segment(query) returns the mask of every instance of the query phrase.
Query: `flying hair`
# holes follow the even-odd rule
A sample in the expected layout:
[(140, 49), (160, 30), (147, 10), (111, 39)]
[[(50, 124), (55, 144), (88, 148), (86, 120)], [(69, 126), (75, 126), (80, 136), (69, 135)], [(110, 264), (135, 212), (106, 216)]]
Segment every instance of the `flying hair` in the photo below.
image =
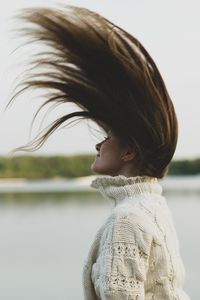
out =
[(178, 135), (178, 123), (174, 107), (161, 75), (154, 61), (139, 41), (132, 35), (102, 16), (88, 9), (69, 5), (63, 5), (59, 8), (35, 7), (22, 9), (17, 16), (25, 25), (20, 30), (30, 43), (40, 43), (49, 46), (49, 51), (42, 51), (34, 55), (31, 65), (36, 73), (28, 72), (18, 87), (19, 89), (10, 99), (8, 105), (29, 88), (46, 90), (46, 100), (39, 108), (34, 118), (43, 107), (50, 103), (56, 105), (74, 103), (78, 110), (62, 116), (53, 121), (43, 134), (26, 146), (18, 148), (16, 150), (34, 151), (40, 148), (52, 133), (69, 120), (86, 119), (92, 120), (105, 131), (112, 129), (120, 138), (123, 142), (133, 147), (136, 152), (136, 156), (139, 166), (139, 174), (162, 178), (167, 172), (169, 164), (175, 152)]

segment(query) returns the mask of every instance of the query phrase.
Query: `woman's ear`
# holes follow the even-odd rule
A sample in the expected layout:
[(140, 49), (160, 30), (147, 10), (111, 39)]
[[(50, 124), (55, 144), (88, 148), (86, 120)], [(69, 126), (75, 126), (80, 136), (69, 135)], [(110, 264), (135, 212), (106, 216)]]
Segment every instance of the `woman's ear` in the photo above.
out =
[(135, 152), (134, 149), (130, 148), (126, 149), (128, 150), (125, 150), (121, 158), (123, 158), (121, 159), (125, 162), (133, 160), (135, 156)]

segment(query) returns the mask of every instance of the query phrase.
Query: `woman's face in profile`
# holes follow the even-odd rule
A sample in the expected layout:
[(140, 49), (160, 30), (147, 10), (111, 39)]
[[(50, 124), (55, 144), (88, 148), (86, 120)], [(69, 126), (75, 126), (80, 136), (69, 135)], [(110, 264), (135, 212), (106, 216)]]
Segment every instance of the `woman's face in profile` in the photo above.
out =
[(91, 166), (91, 169), (95, 172), (101, 174), (109, 175), (114, 176), (119, 175), (121, 169), (124, 164), (122, 158), (124, 151), (124, 147), (122, 148), (119, 138), (110, 130), (109, 130), (107, 135), (104, 140), (97, 144), (96, 145), (97, 154), (95, 159)]

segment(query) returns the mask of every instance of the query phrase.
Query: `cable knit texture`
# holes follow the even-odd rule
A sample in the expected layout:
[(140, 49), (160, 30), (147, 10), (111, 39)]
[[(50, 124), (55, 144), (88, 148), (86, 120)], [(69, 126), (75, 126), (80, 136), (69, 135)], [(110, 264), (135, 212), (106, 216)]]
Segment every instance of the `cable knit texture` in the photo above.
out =
[(185, 276), (185, 271), (180, 254), (178, 240), (172, 217), (165, 198), (162, 194), (162, 187), (157, 178), (146, 176), (126, 177), (122, 175), (114, 176), (105, 175), (98, 177), (92, 181), (91, 187), (98, 190), (107, 199), (111, 200), (113, 205), (112, 212), (98, 231), (92, 244), (85, 262), (82, 275), (84, 296), (84, 300), (162, 300), (189, 300), (189, 298), (183, 289), (183, 285)]

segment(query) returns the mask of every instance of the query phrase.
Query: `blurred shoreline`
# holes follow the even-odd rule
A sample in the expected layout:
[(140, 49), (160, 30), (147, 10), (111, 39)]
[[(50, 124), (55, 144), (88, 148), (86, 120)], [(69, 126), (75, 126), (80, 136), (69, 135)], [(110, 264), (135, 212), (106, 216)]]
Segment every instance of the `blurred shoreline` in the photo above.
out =
[[(4, 193), (31, 192), (69, 192), (81, 192), (83, 191), (92, 192), (96, 191), (90, 187), (91, 181), (100, 175), (92, 175), (88, 176), (73, 178), (63, 178), (57, 177), (50, 179), (42, 179), (32, 180), (24, 178), (0, 178), (0, 193)], [(169, 175), (163, 179), (159, 179), (159, 183), (163, 186), (163, 190), (170, 191), (200, 191), (200, 175), (187, 175), (181, 176), (173, 175)]]

